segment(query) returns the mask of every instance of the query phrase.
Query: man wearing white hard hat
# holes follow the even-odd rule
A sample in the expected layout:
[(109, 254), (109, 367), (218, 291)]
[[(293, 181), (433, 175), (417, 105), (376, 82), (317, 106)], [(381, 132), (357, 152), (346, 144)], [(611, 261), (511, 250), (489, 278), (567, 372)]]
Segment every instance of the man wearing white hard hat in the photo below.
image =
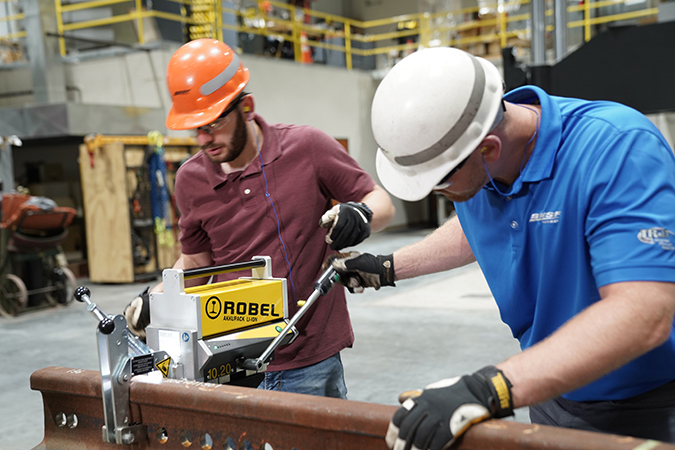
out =
[(436, 382), (405, 402), (393, 417), (386, 439), (389, 447), (439, 450), (452, 444), (471, 424), (492, 417), (509, 417), (515, 408), (529, 406), (531, 422), (675, 442), (675, 238), (675, 156), (656, 127), (638, 111), (613, 102), (554, 97), (531, 85), (503, 94), (501, 76), (489, 62), (454, 48), (424, 49), (403, 59), (383, 78), (372, 103), (372, 127), (378, 146), (377, 171), (387, 191), (404, 200), (421, 200), (435, 190), (456, 203), (457, 215), (423, 240), (387, 255), (352, 254), (333, 263), (350, 290), (359, 291), (366, 287), (394, 286), (395, 281), (459, 267), (477, 260), (487, 280), (504, 321), (521, 344), (522, 353), (471, 374)]

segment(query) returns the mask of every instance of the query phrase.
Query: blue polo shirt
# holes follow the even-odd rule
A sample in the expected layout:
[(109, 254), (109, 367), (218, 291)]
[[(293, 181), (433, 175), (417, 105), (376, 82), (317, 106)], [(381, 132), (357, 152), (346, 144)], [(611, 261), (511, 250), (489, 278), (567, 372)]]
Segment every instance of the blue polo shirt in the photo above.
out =
[[(613, 102), (595, 102), (551, 96), (537, 87), (527, 86), (508, 93), (505, 98), (509, 103), (541, 104), (541, 121), (535, 148), (530, 159), (512, 186), (499, 186), (501, 194), (489, 184), (471, 200), (456, 205), (458, 216), (469, 243), (496, 300), (502, 318), (525, 349), (543, 340), (584, 309), (600, 299), (598, 288), (608, 284), (627, 281), (675, 281), (675, 156), (657, 128), (646, 118), (635, 110)], [(579, 401), (624, 399), (647, 391), (675, 379), (675, 332), (668, 342), (585, 387), (563, 395), (569, 399)]]

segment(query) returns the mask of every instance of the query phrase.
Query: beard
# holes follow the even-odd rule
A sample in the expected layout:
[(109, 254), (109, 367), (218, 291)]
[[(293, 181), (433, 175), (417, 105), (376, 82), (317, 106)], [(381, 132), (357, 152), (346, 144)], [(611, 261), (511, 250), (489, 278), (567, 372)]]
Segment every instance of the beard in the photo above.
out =
[(459, 203), (467, 201), (476, 195), (483, 187), (467, 192), (458, 194), (455, 193), (443, 192), (442, 193), (446, 198), (454, 203)]
[[(215, 141), (210, 143), (202, 148), (207, 157), (214, 163), (228, 163), (237, 159), (243, 151), (246, 145), (248, 138), (248, 130), (245, 122), (243, 118), (243, 114), (237, 110), (232, 112), (237, 113), (235, 129), (229, 147), (222, 146)], [(217, 148), (221, 148), (221, 152), (214, 155), (209, 152), (209, 149), (214, 149)]]

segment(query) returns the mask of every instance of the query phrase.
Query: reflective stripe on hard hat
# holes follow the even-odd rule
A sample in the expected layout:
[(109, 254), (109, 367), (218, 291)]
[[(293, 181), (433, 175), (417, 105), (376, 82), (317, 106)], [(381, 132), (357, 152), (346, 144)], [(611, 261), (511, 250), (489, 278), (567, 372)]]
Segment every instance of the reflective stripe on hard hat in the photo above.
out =
[(476, 58), (472, 55), (467, 53), (472, 63), (475, 74), (475, 78), (470, 97), (459, 119), (446, 135), (430, 147), (415, 154), (393, 157), (386, 149), (382, 149), (387, 158), (402, 166), (411, 166), (421, 164), (427, 162), (443, 153), (457, 141), (465, 132), (474, 120), (482, 101), (485, 87), (485, 73), (483, 68)]
[(216, 91), (222, 87), (233, 78), (240, 66), (240, 59), (236, 53), (232, 52), (232, 60), (228, 66), (219, 74), (215, 77), (202, 85), (199, 90), (202, 95), (209, 95)]

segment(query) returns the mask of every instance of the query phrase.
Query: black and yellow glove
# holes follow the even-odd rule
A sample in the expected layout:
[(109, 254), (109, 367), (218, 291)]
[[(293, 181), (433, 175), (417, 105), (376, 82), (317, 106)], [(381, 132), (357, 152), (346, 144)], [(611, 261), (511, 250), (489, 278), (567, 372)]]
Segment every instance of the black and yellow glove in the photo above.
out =
[(440, 450), (449, 448), (472, 424), (491, 418), (500, 418), (513, 415), (513, 404), (510, 389), (512, 385), (500, 370), (492, 366), (488, 366), (473, 374), (439, 381), (426, 387), (418, 397), (408, 398), (394, 415), (386, 435), (386, 443), (391, 449)]

